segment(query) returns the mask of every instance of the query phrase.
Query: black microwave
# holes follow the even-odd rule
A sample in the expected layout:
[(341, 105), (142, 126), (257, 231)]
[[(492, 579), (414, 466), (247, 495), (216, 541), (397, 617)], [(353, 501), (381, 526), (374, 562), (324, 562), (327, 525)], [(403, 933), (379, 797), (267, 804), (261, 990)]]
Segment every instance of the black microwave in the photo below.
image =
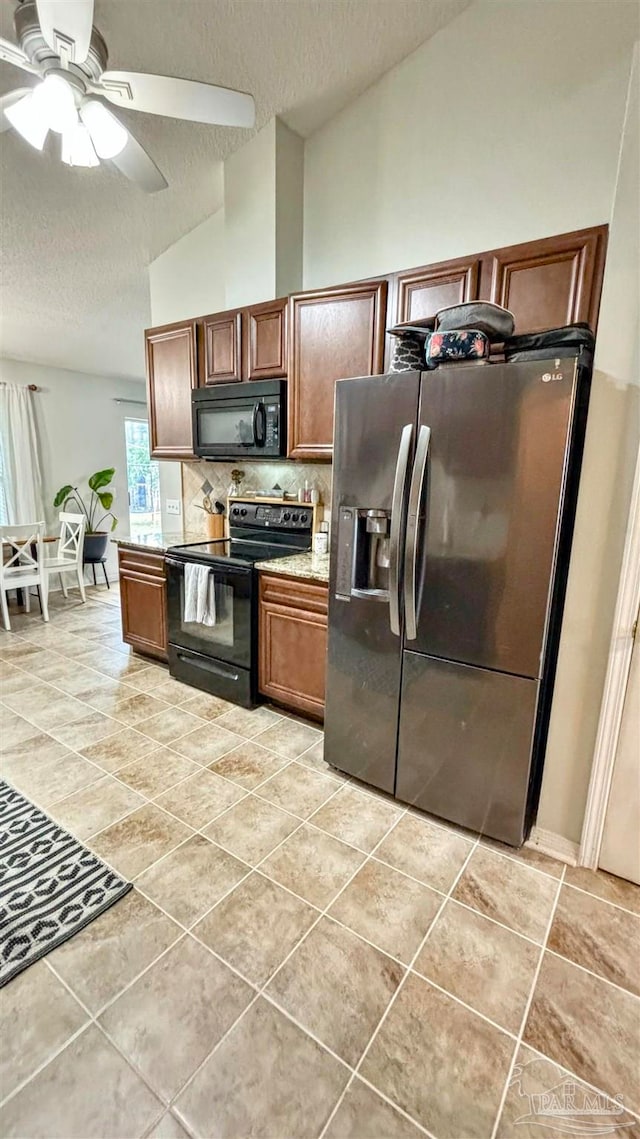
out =
[(197, 456), (211, 460), (262, 459), (286, 457), (287, 380), (267, 380), (216, 385), (192, 390), (192, 415), (194, 450)]

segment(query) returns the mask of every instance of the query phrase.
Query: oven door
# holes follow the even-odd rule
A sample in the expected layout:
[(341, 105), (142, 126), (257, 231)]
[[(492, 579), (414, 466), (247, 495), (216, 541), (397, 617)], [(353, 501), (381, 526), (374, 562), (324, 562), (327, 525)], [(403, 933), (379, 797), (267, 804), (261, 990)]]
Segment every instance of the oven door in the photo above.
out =
[(185, 582), (185, 562), (176, 558), (166, 557), (169, 644), (179, 648), (188, 649), (202, 657), (213, 658), (246, 669), (251, 668), (252, 625), (254, 599), (253, 572), (249, 567), (231, 566), (222, 562), (210, 563), (209, 570), (215, 580), (216, 622), (211, 626), (184, 620)]

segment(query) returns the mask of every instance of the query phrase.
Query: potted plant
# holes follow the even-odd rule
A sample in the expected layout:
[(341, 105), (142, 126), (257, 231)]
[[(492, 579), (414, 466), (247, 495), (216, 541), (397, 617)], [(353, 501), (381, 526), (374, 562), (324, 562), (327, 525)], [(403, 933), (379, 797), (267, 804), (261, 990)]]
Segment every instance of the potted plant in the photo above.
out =
[[(111, 510), (114, 499), (113, 491), (107, 489), (115, 474), (115, 468), (108, 468), (91, 474), (87, 481), (90, 493), (88, 508), (78, 489), (70, 484), (64, 486), (56, 493), (53, 504), (56, 509), (76, 506), (85, 514), (87, 521), (84, 539), (84, 552), (83, 561), (89, 563), (101, 561), (106, 555), (108, 536), (116, 527), (118, 520)], [(109, 531), (100, 528), (107, 518), (111, 519)]]

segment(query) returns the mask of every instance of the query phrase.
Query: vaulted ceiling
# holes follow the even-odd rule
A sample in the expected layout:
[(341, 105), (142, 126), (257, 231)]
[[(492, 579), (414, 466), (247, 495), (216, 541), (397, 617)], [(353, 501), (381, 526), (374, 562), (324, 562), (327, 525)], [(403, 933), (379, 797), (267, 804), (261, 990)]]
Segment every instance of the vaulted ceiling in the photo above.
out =
[[(111, 169), (70, 169), (51, 148), (40, 154), (11, 131), (0, 135), (0, 247), (2, 259), (1, 331), (0, 351), (3, 355), (93, 373), (137, 377), (143, 374), (142, 330), (149, 321), (147, 266), (157, 255), (222, 205), (222, 161), (249, 138), (249, 132), (205, 126), (122, 110), (121, 116), (166, 175), (170, 189), (148, 197)], [(470, 0), (96, 0), (94, 21), (109, 44), (109, 67), (175, 75), (251, 91), (256, 101), (258, 130), (276, 114), (305, 138), (466, 7)], [(0, 94), (29, 83), (29, 77), (7, 63), (0, 63)], [(13, 2), (0, 0), (0, 35), (13, 41)]]

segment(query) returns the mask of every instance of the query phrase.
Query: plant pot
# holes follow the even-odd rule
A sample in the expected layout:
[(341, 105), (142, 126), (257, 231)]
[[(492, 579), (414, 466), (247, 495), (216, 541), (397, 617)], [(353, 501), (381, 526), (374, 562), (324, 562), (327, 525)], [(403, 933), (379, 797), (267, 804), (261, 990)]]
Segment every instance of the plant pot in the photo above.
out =
[(101, 562), (106, 556), (107, 547), (109, 536), (108, 532), (98, 532), (94, 533), (85, 533), (84, 539), (83, 562), (86, 564)]

